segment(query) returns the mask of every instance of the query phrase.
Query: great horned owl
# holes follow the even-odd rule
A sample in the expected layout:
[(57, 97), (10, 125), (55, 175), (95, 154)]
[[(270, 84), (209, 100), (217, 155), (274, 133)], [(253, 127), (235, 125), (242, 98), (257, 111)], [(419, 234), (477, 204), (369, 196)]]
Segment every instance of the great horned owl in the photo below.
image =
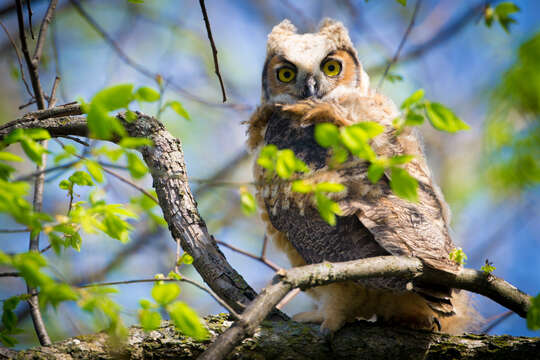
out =
[[(317, 33), (300, 34), (287, 19), (272, 29), (268, 38), (267, 55), (262, 75), (262, 104), (250, 118), (248, 132), (248, 146), (257, 153), (263, 145), (274, 144), (280, 149), (289, 148), (311, 168), (311, 181), (330, 181), (344, 184), (348, 189), (334, 196), (342, 211), (335, 226), (331, 226), (320, 217), (312, 199), (308, 195), (291, 192), (291, 182), (281, 180), (276, 176), (269, 181), (266, 170), (255, 164), (254, 174), (257, 185), (257, 197), (268, 234), (280, 249), (284, 251), (294, 266), (330, 261), (335, 262), (385, 255), (403, 255), (419, 257), (426, 265), (452, 272), (460, 267), (448, 257), (454, 246), (449, 235), (449, 216), (442, 195), (433, 181), (418, 139), (413, 130), (406, 129), (398, 136), (391, 122), (400, 114), (392, 101), (370, 88), (369, 79), (361, 64), (345, 28), (341, 23), (330, 20), (323, 21)], [(359, 318), (368, 319), (374, 317), (416, 328), (435, 329), (455, 333), (462, 331), (471, 312), (463, 293), (446, 287), (394, 279), (373, 278), (366, 280), (323, 286), (307, 291), (320, 302), (318, 310), (295, 315), (297, 321), (321, 323), (321, 330), (334, 332), (346, 322)], [(314, 127), (317, 122), (329, 122), (341, 127), (363, 121), (374, 121), (384, 126), (385, 131), (373, 139), (371, 144), (377, 155), (389, 157), (401, 154), (415, 155), (414, 159), (403, 167), (418, 180), (419, 201), (415, 203), (399, 198), (390, 190), (388, 173), (375, 185), (367, 179), (367, 161), (351, 159), (338, 169), (328, 167), (329, 152), (314, 140)]]

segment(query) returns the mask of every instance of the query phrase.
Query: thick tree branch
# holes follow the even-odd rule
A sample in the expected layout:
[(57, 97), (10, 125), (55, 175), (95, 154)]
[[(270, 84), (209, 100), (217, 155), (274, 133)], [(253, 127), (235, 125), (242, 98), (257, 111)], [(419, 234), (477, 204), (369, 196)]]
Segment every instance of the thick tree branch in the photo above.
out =
[[(484, 360), (493, 359), (520, 360), (537, 358), (540, 339), (519, 337), (475, 335), (451, 336), (443, 334), (412, 330), (360, 321), (343, 328), (330, 342), (321, 335), (316, 325), (301, 324), (291, 321), (269, 321), (263, 323), (257, 330), (256, 335), (245, 340), (233, 350), (228, 358), (237, 360), (260, 359), (291, 360), (364, 359), (402, 359), (449, 360), (453, 359)], [(177, 333), (172, 324), (164, 322), (160, 329), (147, 333), (138, 327), (131, 327), (125, 345), (111, 346), (107, 335), (103, 333), (84, 335), (64, 340), (49, 347), (39, 347), (18, 352), (0, 348), (0, 358), (79, 359), (195, 359), (207, 348), (209, 343), (226, 330), (232, 320), (225, 315), (207, 316), (204, 321), (211, 334), (212, 338), (206, 341), (199, 342)]]
[(260, 295), (249, 305), (237, 321), (214, 342), (209, 347), (198, 359), (203, 360), (210, 359), (214, 360), (222, 359), (241, 341), (247, 336), (251, 336), (267, 315), (291, 289), (298, 288), (305, 289), (340, 281), (361, 279), (375, 277), (397, 277), (448, 286), (448, 287), (468, 290), (485, 296), (512, 310), (522, 317), (526, 316), (531, 300), (530, 296), (522, 292), (507, 282), (492, 275), (470, 269), (462, 269), (456, 274), (449, 273), (424, 266), (422, 262), (415, 258), (391, 256), (384, 256), (339, 263), (328, 263), (316, 264), (279, 271), (271, 284), (261, 291)]
[[(217, 246), (213, 237), (209, 234), (205, 223), (199, 214), (187, 180), (185, 165), (180, 141), (172, 136), (158, 120), (145, 115), (139, 115), (138, 120), (132, 123), (124, 122), (128, 135), (134, 137), (144, 137), (153, 141), (154, 146), (140, 149), (152, 175), (159, 202), (174, 239), (180, 239), (182, 248), (194, 258), (193, 264), (206, 282), (215, 293), (237, 312), (241, 312), (250, 301), (255, 298), (256, 293), (230, 265)], [(68, 107), (52, 109), (30, 113), (24, 117), (0, 127), (0, 141), (10, 132), (18, 128), (44, 128), (54, 137), (67, 135), (88, 136), (88, 130), (85, 117), (79, 116), (65, 116), (81, 114), (80, 106), (68, 106)]]

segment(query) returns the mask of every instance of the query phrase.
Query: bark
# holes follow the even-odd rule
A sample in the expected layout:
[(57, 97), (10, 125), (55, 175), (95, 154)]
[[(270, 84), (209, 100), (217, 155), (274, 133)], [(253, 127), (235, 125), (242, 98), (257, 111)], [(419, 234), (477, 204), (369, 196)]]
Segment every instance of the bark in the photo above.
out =
[[(487, 359), (491, 360), (537, 359), (540, 349), (540, 338), (476, 335), (451, 336), (442, 334), (398, 328), (380, 324), (361, 321), (349, 325), (341, 330), (330, 341), (320, 334), (316, 325), (302, 324), (291, 321), (267, 321), (262, 323), (253, 337), (246, 339), (230, 353), (227, 359), (293, 359), (297, 360), (338, 359)], [(35, 359), (196, 359), (216, 337), (229, 327), (232, 322), (228, 315), (209, 316), (205, 320), (213, 338), (198, 343), (177, 333), (171, 324), (164, 322), (160, 329), (146, 334), (140, 327), (130, 327), (129, 336), (125, 344), (112, 344), (105, 333), (100, 333), (75, 337), (54, 344), (50, 347), (40, 347), (19, 352), (0, 350), (0, 358)]]

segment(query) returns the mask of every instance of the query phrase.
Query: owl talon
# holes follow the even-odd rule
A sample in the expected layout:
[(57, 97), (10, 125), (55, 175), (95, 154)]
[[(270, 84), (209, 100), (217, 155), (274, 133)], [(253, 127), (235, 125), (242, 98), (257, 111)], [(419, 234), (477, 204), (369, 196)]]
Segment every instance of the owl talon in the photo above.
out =
[(432, 322), (433, 320), (433, 325), (435, 325), (436, 326), (438, 331), (440, 332), (442, 328), (440, 323), (437, 317), (433, 317)]

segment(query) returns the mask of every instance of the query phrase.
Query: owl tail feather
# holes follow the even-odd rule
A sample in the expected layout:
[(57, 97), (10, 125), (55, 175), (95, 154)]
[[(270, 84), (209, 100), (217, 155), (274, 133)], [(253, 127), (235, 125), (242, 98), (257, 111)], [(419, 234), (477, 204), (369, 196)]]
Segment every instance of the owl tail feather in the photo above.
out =
[(443, 317), (455, 315), (455, 311), (454, 306), (452, 302), (452, 294), (453, 290), (449, 288), (433, 286), (434, 285), (425, 286), (414, 284), (413, 287), (413, 291), (419, 295), (425, 300), (427, 304), (434, 312)]

